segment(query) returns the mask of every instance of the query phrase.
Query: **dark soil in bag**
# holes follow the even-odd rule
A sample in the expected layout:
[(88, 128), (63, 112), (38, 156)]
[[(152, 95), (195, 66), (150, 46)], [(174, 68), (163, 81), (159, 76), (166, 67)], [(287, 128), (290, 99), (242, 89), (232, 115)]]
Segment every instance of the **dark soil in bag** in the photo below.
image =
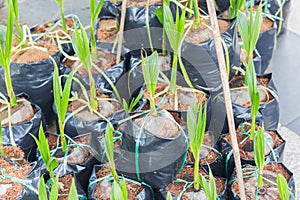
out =
[[(107, 165), (96, 165), (93, 167), (93, 171), (91, 176), (89, 180), (90, 185), (89, 183), (88, 195), (89, 199), (96, 200), (109, 200), (111, 195), (112, 187), (112, 180), (113, 180), (110, 169)], [(128, 199), (131, 200), (149, 200), (153, 199), (153, 195), (151, 189), (147, 186), (135, 181), (133, 181), (129, 179), (125, 179), (128, 193)]]
[[(168, 185), (165, 189), (163, 189), (156, 191), (155, 195), (155, 199), (160, 200), (165, 200), (167, 195), (168, 191), (172, 193), (173, 199), (190, 200), (188, 199), (199, 200), (203, 200), (208, 199), (205, 194), (203, 190), (196, 191), (195, 192), (193, 183), (194, 179), (194, 169), (191, 167), (186, 167), (176, 176), (176, 180), (172, 183)], [(226, 198), (226, 183), (225, 179), (221, 178), (217, 178), (215, 175), (215, 180), (217, 192), (218, 196), (220, 200), (225, 200)], [(207, 175), (207, 173), (200, 168), (199, 173), (203, 175)], [(183, 192), (182, 194), (180, 193)]]
[[(29, 164), (25, 164), (21, 166), (15, 166), (11, 163), (6, 160), (5, 161), (1, 155), (0, 160), (0, 166), (3, 171), (1, 176), (0, 193), (0, 198), (9, 200), (11, 199), (22, 200), (20, 199), (31, 200), (38, 200), (38, 193), (37, 195), (38, 190), (39, 180), (41, 175), (41, 171), (38, 167), (36, 162)], [(19, 181), (26, 182), (26, 187)], [(9, 179), (17, 179), (14, 181)]]
[[(266, 165), (263, 171), (263, 177), (273, 182), (273, 183), (265, 180), (264, 181), (263, 187), (259, 189), (258, 194), (258, 199), (265, 200), (269, 199), (280, 200), (280, 198), (277, 185), (272, 184), (276, 182), (276, 176), (281, 173), (286, 179), (288, 183), (289, 188), (290, 188), (292, 193), (295, 194), (295, 185), (293, 175), (286, 167), (286, 166), (281, 163), (273, 163), (271, 162)], [(257, 179), (254, 173), (252, 176), (247, 174), (248, 178), (244, 178), (246, 197), (247, 200), (251, 200), (256, 198), (257, 183)], [(238, 200), (240, 199), (238, 185), (234, 175), (233, 175), (229, 185), (229, 190), (228, 194), (230, 199)], [(253, 171), (255, 168), (250, 165), (246, 165), (242, 167), (245, 169), (244, 172), (245, 173)], [(288, 198), (292, 200), (292, 197)]]
[[(122, 138), (120, 146), (120, 156), (116, 162), (118, 171), (122, 174), (135, 180), (144, 182), (155, 188), (164, 188), (170, 183), (183, 165), (187, 150), (187, 137), (185, 133), (179, 126), (174, 123), (174, 119), (171, 114), (164, 110), (159, 112), (158, 117), (148, 116), (141, 116), (132, 120), (129, 120), (122, 124), (118, 130), (122, 133)], [(120, 115), (120, 119), (114, 118), (118, 121), (124, 119), (124, 115)], [(141, 128), (142, 123), (144, 128), (142, 130)], [(144, 124), (143, 120), (147, 120)]]
[[(210, 29), (203, 25), (196, 29), (191, 29), (182, 45), (182, 55), (183, 63), (189, 76), (192, 83), (197, 89), (202, 89), (206, 91), (216, 91), (221, 88), (221, 84), (217, 58), (214, 41)], [(240, 66), (240, 55), (239, 57), (240, 46), (239, 48), (237, 33), (235, 29), (236, 25), (236, 21), (224, 20), (219, 19), (218, 21), (221, 26), (221, 36), (227, 47), (229, 55), (230, 61), (230, 65)], [(230, 76), (233, 76), (233, 73), (230, 69)], [(204, 21), (209, 25), (209, 20)]]
[[(26, 100), (19, 103), (17, 107), (12, 107), (12, 117), (11, 115), (12, 127), (13, 137), (15, 142), (24, 152), (24, 156), (26, 160), (31, 161), (36, 161), (36, 150), (37, 146), (34, 140), (30, 134), (32, 134), (37, 137), (39, 130), (40, 125), (42, 121), (42, 113), (40, 108), (36, 105), (32, 104)], [(2, 129), (3, 145), (8, 146), (12, 145), (10, 138), (10, 133), (8, 125), (7, 116), (7, 112), (3, 111), (0, 115), (3, 123)], [(0, 105), (0, 109), (1, 107), (4, 105)]]
[[(42, 42), (38, 42), (39, 46), (49, 50), (45, 52), (35, 49), (31, 49), (24, 51), (20, 51), (12, 56), (11, 71), (11, 77), (14, 90), (15, 94), (22, 93), (26, 93), (32, 101), (32, 103), (37, 104), (42, 110), (44, 117), (47, 123), (52, 119), (53, 113), (52, 109), (53, 97), (52, 89), (53, 85), (52, 80), (54, 67), (49, 57), (51, 55), (59, 66), (59, 54), (56, 46), (53, 44)], [(6, 90), (4, 72), (2, 68), (0, 68), (0, 91), (6, 95)]]

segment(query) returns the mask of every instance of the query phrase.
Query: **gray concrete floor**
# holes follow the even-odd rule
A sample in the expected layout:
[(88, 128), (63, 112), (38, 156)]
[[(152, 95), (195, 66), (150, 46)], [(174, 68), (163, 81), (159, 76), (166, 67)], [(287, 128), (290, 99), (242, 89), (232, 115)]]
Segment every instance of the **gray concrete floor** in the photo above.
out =
[[(287, 142), (284, 154), (284, 162), (289, 169), (294, 172), (298, 200), (300, 197), (300, 173), (299, 169), (300, 163), (300, 136), (295, 133), (296, 132), (300, 134), (300, 105), (298, 102), (300, 95), (299, 89), (300, 83), (299, 72), (300, 74), (300, 64), (299, 60), (300, 56), (300, 0), (291, 0), (292, 4), (287, 26), (287, 33), (278, 39), (277, 47), (270, 70), (273, 72), (274, 79), (278, 89), (280, 98), (281, 118), (282, 125), (279, 130), (283, 137)], [(27, 0), (19, 0), (20, 8), (20, 22), (30, 25), (41, 24), (59, 18), (59, 9), (54, 0), (37, 0), (33, 1)], [(84, 24), (88, 24), (89, 20), (89, 0), (65, 0), (65, 8), (66, 14), (71, 13), (78, 15)], [(6, 16), (6, 9), (0, 9), (0, 24), (4, 24)]]

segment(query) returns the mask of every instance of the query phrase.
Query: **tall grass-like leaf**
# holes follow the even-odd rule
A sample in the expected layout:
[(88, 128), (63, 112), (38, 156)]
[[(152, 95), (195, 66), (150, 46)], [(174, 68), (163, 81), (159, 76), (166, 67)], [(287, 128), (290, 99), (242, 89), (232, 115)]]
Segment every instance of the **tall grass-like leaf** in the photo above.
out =
[(125, 179), (123, 178), (121, 179), (120, 180), (120, 184), (119, 184), (121, 188), (123, 196), (124, 199), (128, 199), (128, 193)]
[(59, 188), (58, 186), (59, 180), (59, 174), (57, 174), (57, 175), (54, 179), (51, 186), (50, 196), (50, 200), (57, 200), (58, 198), (59, 193), (58, 195)]
[(44, 179), (44, 175), (42, 175), (40, 179), (39, 185), (38, 188), (38, 194), (39, 200), (46, 200), (48, 199), (47, 192)]
[(78, 200), (78, 195), (74, 179), (73, 177), (70, 190), (68, 198), (68, 200)]
[(58, 5), (59, 5), (60, 9), (60, 13), (61, 17), (62, 27), (63, 31), (67, 32), (65, 31), (67, 31), (66, 20), (65, 22), (64, 11), (64, 0), (55, 0)]
[(11, 60), (10, 62), (11, 57), (12, 41), (13, 36), (14, 18), (14, 9), (13, 2), (10, 0), (8, 1), (8, 5), (7, 26), (6, 31), (4, 31), (5, 35), (6, 36), (2, 35), (2, 38), (6, 37), (5, 38), (5, 45), (3, 39), (2, 40), (1, 44), (0, 45), (0, 64), (4, 70), (5, 72), (5, 81), (7, 93), (10, 103), (11, 106), (16, 106), (17, 104), (15, 93), (14, 93), (11, 79), (10, 74), (10, 66)]
[(122, 98), (122, 104), (124, 108), (124, 110), (128, 113), (132, 112), (133, 109), (138, 103), (143, 96), (144, 94), (144, 92), (140, 92), (138, 96), (135, 98), (134, 98), (131, 100), (129, 106), (124, 98), (123, 100)]
[(276, 181), (279, 193), (281, 200), (289, 200), (289, 198), (291, 194), (291, 193), (289, 189), (287, 181), (283, 175), (282, 174), (278, 174), (276, 178)]
[(209, 200), (215, 200), (217, 199), (217, 195), (216, 186), (213, 174), (212, 173), (210, 166), (209, 169), (209, 181), (207, 181), (205, 177), (200, 174), (200, 178), (199, 176), (201, 187), (202, 185), (202, 188), (206, 195)]
[(192, 104), (190, 106), (187, 113), (187, 123), (189, 139), (189, 143), (190, 149), (193, 155), (195, 160), (194, 165), (194, 186), (195, 190), (199, 190), (200, 187), (199, 182), (199, 168), (200, 152), (201, 146), (203, 142), (206, 125), (206, 105), (205, 103), (204, 111), (202, 111), (202, 104), (200, 103), (198, 108), (196, 101), (195, 99)]
[(62, 86), (61, 81), (59, 75), (58, 68), (56, 63), (53, 59), (54, 68), (53, 79), (53, 86), (54, 102), (56, 107), (58, 119), (59, 133), (60, 131), (61, 138), (62, 150), (65, 151), (67, 150), (67, 146), (65, 137), (64, 132), (64, 122), (67, 111), (69, 100), (71, 90), (72, 80), (75, 73), (74, 69), (69, 75), (65, 83), (64, 89), (62, 91)]
[(228, 17), (231, 19), (235, 18), (237, 15), (239, 10), (242, 9), (243, 5), (244, 7), (245, 1), (246, 0), (230, 0), (230, 6), (228, 12)]
[(195, 22), (194, 20), (195, 25), (200, 26), (201, 24), (200, 12), (199, 11), (198, 0), (191, 0), (193, 1), (192, 3), (194, 12), (194, 16), (195, 20), (194, 18)]
[(24, 35), (20, 24), (18, 18), (19, 20), (19, 11), (18, 0), (11, 0), (12, 2), (14, 14), (14, 23), (16, 27), (18, 34), (20, 38), (19, 37), (19, 41), (22, 41), (24, 37)]
[(88, 73), (89, 80), (90, 86), (90, 90), (91, 94), (90, 99), (90, 104), (92, 108), (92, 109), (97, 110), (98, 106), (98, 103), (96, 95), (96, 91), (95, 82), (93, 78), (91, 70), (92, 68), (92, 59), (90, 51), (89, 42), (88, 37), (81, 23), (79, 21), (80, 31), (75, 27), (75, 30), (72, 35), (72, 43), (74, 50), (76, 54)]
[(116, 200), (125, 200), (129, 199), (127, 198), (128, 197), (124, 198), (124, 193), (123, 195), (122, 189), (116, 180), (114, 180), (112, 185), (111, 198), (111, 199)]
[(33, 135), (31, 134), (37, 145), (43, 161), (44, 161), (47, 170), (49, 171), (51, 179), (52, 178), (54, 178), (54, 170), (58, 165), (59, 164), (56, 158), (52, 157), (51, 158), (50, 150), (43, 128), (42, 124), (40, 124), (39, 135), (39, 139), (38, 139)]
[(173, 200), (173, 199), (171, 194), (168, 190), (166, 200)]
[(145, 82), (147, 90), (149, 91), (150, 97), (149, 102), (150, 100), (151, 111), (153, 115), (156, 115), (156, 111), (154, 99), (155, 92), (159, 74), (159, 69), (160, 71), (159, 65), (158, 54), (155, 50), (155, 52), (153, 52), (151, 56), (142, 57), (142, 67), (143, 75)]
[(255, 137), (254, 150), (254, 157), (255, 163), (259, 171), (258, 180), (258, 186), (261, 187), (263, 186), (263, 178), (262, 178), (265, 160), (264, 152), (265, 148), (264, 133), (264, 129), (262, 125), (262, 128), (259, 130), (258, 131)]
[(95, 22), (98, 16), (102, 9), (104, 2), (104, 0), (100, 0), (96, 7), (96, 0), (90, 0), (90, 31), (91, 47), (91, 51), (93, 60), (96, 61), (98, 58), (96, 46), (95, 29), (94, 31)]

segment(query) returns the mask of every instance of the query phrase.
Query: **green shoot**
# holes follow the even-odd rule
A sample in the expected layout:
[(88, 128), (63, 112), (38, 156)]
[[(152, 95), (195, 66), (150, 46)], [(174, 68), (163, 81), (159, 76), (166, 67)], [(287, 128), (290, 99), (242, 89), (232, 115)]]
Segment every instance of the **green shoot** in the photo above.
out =
[(143, 96), (144, 92), (142, 92), (135, 98), (134, 98), (131, 100), (129, 106), (124, 98), (123, 100), (122, 98), (122, 103), (124, 108), (127, 113), (133, 112), (132, 111), (135, 106), (136, 106), (139, 101)]
[(199, 9), (198, 4), (198, 0), (192, 0), (192, 2), (194, 13), (194, 23), (196, 26), (200, 26), (201, 25), (201, 21)]
[(185, 9), (183, 9), (181, 15), (179, 15), (179, 11), (177, 8), (176, 16), (176, 20), (174, 25), (173, 16), (170, 8), (170, 4), (169, 0), (164, 0), (163, 5), (163, 7), (157, 9), (156, 11), (156, 15), (161, 23), (163, 24), (163, 27), (170, 42), (172, 48), (174, 52), (172, 64), (171, 80), (170, 85), (170, 93), (173, 94), (176, 92), (176, 79), (177, 75), (178, 57), (178, 53), (179, 53), (184, 34), (185, 16)]
[(119, 182), (119, 178), (116, 169), (114, 159), (114, 151), (113, 134), (114, 128), (108, 123), (106, 127), (105, 142), (105, 148), (106, 156), (108, 160), (110, 167), (110, 169), (114, 178), (117, 182)]
[(64, 32), (67, 32), (67, 28), (65, 19), (64, 14), (64, 6), (63, 8), (64, 4), (64, 0), (55, 0), (58, 5), (59, 5), (60, 9), (61, 20), (62, 24), (62, 28)]
[(106, 157), (107, 157), (114, 180), (112, 186), (111, 199), (118, 200), (127, 200), (128, 198), (128, 194), (125, 180), (124, 179), (120, 179), (117, 173), (114, 160), (114, 151), (113, 134), (114, 128), (108, 123), (106, 127), (105, 142), (105, 147)]
[(251, 129), (250, 139), (254, 139), (255, 123), (255, 119), (258, 112), (260, 101), (260, 96), (257, 87), (256, 78), (256, 74), (253, 62), (253, 52), (259, 36), (260, 32), (260, 27), (262, 20), (262, 15), (261, 17), (262, 9), (262, 4), (260, 4), (254, 19), (253, 13), (253, 9), (254, 8), (250, 7), (250, 17), (249, 22), (246, 16), (240, 11), (238, 11), (237, 20), (240, 34), (243, 41), (244, 47), (248, 58), (248, 62), (247, 67), (245, 78), (245, 83), (249, 89), (249, 94), (252, 106), (251, 109), (252, 120)]
[(19, 41), (23, 41), (24, 35), (20, 24), (18, 20), (19, 19), (19, 15), (18, 2), (17, 0), (12, 0), (12, 2), (14, 10), (14, 19), (15, 23), (14, 21), (19, 37), (20, 37), (19, 40)]
[(291, 194), (291, 193), (289, 189), (287, 181), (283, 175), (282, 174), (278, 174), (276, 178), (276, 181), (279, 192), (280, 198), (282, 200), (289, 200), (289, 198)]
[(199, 190), (200, 189), (199, 176), (199, 166), (200, 154), (200, 150), (204, 137), (205, 130), (206, 126), (206, 105), (205, 103), (204, 111), (202, 111), (202, 106), (201, 102), (198, 107), (195, 99), (194, 101), (190, 106), (187, 113), (187, 123), (190, 146), (191, 153), (193, 154), (195, 160), (194, 165), (194, 186), (195, 190)]
[[(48, 199), (46, 185), (45, 187), (44, 176), (43, 174), (40, 180), (38, 188), (38, 192), (39, 200), (44, 200)], [(52, 183), (51, 187), (50, 196), (50, 200), (57, 200), (58, 198), (58, 177), (59, 176), (55, 177)]]
[(14, 9), (12, 1), (8, 1), (8, 6), (7, 27), (5, 32), (4, 30), (5, 36), (5, 42), (3, 39), (4, 39), (4, 35), (1, 36), (2, 40), (0, 40), (0, 64), (4, 70), (5, 72), (5, 81), (7, 92), (8, 98), (9, 96), (10, 106), (16, 106), (17, 102), (16, 97), (14, 92), (10, 75), (10, 66), (11, 60), (10, 62), (11, 57), (12, 41), (13, 36), (14, 16)]
[(68, 200), (78, 200), (78, 195), (74, 179), (73, 177), (70, 190), (68, 198)]
[(160, 68), (159, 67), (158, 54), (155, 50), (155, 52), (153, 52), (151, 56), (147, 57), (146, 55), (145, 59), (142, 55), (142, 62), (143, 74), (146, 86), (147, 89), (150, 95), (150, 100), (149, 98), (150, 104), (150, 108), (152, 115), (156, 116), (157, 115), (154, 98), (156, 87), (158, 79), (159, 73)]
[(81, 23), (79, 21), (80, 28), (80, 32), (75, 26), (75, 30), (72, 35), (72, 43), (74, 50), (76, 54), (88, 73), (89, 79), (91, 96), (90, 97), (90, 104), (92, 108), (92, 109), (97, 110), (98, 106), (98, 103), (96, 93), (95, 81), (92, 75), (92, 71), (91, 70), (93, 66), (92, 61), (90, 50), (88, 37)]
[(173, 200), (173, 199), (171, 194), (168, 190), (166, 200)]
[(264, 157), (265, 151), (264, 153), (265, 149), (264, 132), (264, 128), (262, 127), (257, 133), (255, 137), (254, 150), (254, 158), (257, 168), (259, 172), (258, 177), (258, 187), (262, 187), (263, 185), (263, 179), (262, 174), (263, 176), (263, 171), (265, 163), (265, 155)]
[(228, 12), (228, 17), (229, 19), (233, 19), (233, 18), (237, 17), (238, 13), (238, 11), (242, 9), (243, 8), (245, 4), (245, 0), (230, 0), (230, 6)]
[(2, 121), (0, 118), (0, 152), (3, 157), (6, 157), (4, 150), (3, 142), (2, 127)]
[(94, 29), (95, 22), (99, 14), (100, 13), (104, 3), (104, 0), (100, 0), (100, 1), (96, 7), (96, 0), (90, 0), (90, 31), (91, 49), (92, 58), (94, 61), (98, 60), (98, 56), (96, 46), (95, 30)]
[(44, 200), (48, 199), (47, 192), (44, 179), (44, 175), (42, 175), (42, 178), (41, 176), (38, 188), (38, 194), (39, 200)]
[(70, 95), (72, 83), (72, 81), (75, 71), (73, 70), (69, 75), (67, 79), (63, 91), (62, 88), (61, 79), (60, 79), (57, 65), (55, 61), (53, 60), (54, 67), (53, 80), (53, 86), (54, 102), (56, 107), (58, 119), (59, 132), (61, 137), (62, 149), (64, 151), (68, 150), (67, 149), (66, 139), (64, 133), (64, 122), (67, 111)]
[(217, 195), (216, 186), (213, 174), (212, 173), (210, 166), (209, 169), (209, 181), (207, 181), (205, 177), (200, 174), (199, 181), (200, 179), (200, 183), (202, 187), (202, 188), (206, 195), (209, 200), (215, 200), (217, 199)]
[(59, 164), (56, 158), (50, 156), (50, 149), (45, 135), (44, 132), (42, 124), (40, 125), (39, 134), (39, 140), (33, 135), (31, 133), (31, 135), (34, 139), (37, 145), (41, 155), (42, 159), (46, 166), (46, 168), (50, 175), (50, 177), (54, 179), (54, 170), (58, 165)]

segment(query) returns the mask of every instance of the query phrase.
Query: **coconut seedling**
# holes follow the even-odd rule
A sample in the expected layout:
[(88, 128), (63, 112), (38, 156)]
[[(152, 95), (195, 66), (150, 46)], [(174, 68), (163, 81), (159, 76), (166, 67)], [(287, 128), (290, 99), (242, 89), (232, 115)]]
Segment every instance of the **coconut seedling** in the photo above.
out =
[(54, 101), (57, 113), (58, 121), (59, 132), (61, 137), (61, 140), (62, 150), (65, 151), (67, 150), (67, 145), (65, 135), (64, 136), (65, 119), (67, 112), (68, 105), (70, 96), (72, 81), (73, 77), (75, 73), (75, 70), (72, 71), (68, 77), (65, 84), (63, 90), (62, 88), (62, 84), (61, 79), (59, 75), (58, 68), (55, 61), (53, 61), (54, 66), (53, 81), (53, 87)]
[(205, 103), (204, 111), (202, 111), (202, 103), (198, 103), (200, 104), (198, 106), (195, 99), (192, 104), (190, 106), (187, 113), (187, 123), (189, 140), (189, 144), (190, 150), (193, 155), (195, 160), (194, 165), (194, 187), (195, 191), (200, 189), (199, 174), (199, 168), (200, 152), (201, 146), (203, 142), (206, 125), (206, 105)]
[(249, 21), (247, 18), (241, 11), (238, 11), (237, 20), (240, 34), (243, 41), (244, 46), (248, 60), (248, 63), (246, 64), (247, 68), (245, 76), (245, 83), (248, 87), (249, 94), (251, 103), (251, 113), (252, 119), (251, 128), (250, 139), (254, 139), (255, 123), (255, 119), (257, 115), (260, 104), (260, 95), (257, 88), (256, 75), (255, 69), (253, 61), (253, 52), (259, 36), (262, 19), (261, 12), (262, 14), (262, 4), (260, 4), (256, 13), (254, 17), (252, 5), (250, 8), (250, 12)]
[(114, 179), (112, 184), (111, 199), (126, 200), (128, 199), (128, 194), (125, 180), (121, 178), (121, 180), (119, 177), (117, 173), (115, 164), (114, 159), (114, 151), (113, 132), (114, 130), (112, 126), (108, 123), (106, 127), (105, 140), (105, 149), (107, 160), (108, 160), (110, 169)]
[(282, 174), (278, 174), (276, 178), (276, 181), (279, 193), (281, 200), (289, 200), (289, 198), (291, 194), (291, 192), (288, 186), (287, 180), (285, 178)]
[(245, 5), (245, 1), (247, 0), (230, 0), (230, 6), (228, 12), (228, 17), (229, 19), (233, 19), (233, 18), (237, 17), (239, 9), (240, 10), (242, 10)]
[(185, 25), (185, 16), (186, 12), (184, 8), (181, 14), (179, 14), (179, 11), (177, 7), (176, 14), (176, 19), (174, 24), (174, 22), (172, 13), (170, 7), (170, 1), (168, 0), (164, 0), (163, 3), (163, 7), (158, 8), (156, 11), (156, 15), (161, 23), (163, 24), (163, 28), (169, 40), (171, 46), (174, 52), (173, 53), (172, 67), (171, 78), (169, 89), (169, 92), (172, 94), (176, 93), (176, 86), (177, 74), (178, 62), (179, 62), (182, 73), (186, 82), (189, 86), (189, 87), (193, 88), (193, 85), (191, 83), (182, 61), (181, 56), (181, 46), (184, 39)]
[(209, 168), (209, 178), (208, 182), (207, 180), (201, 173), (199, 179), (200, 180), (200, 184), (208, 199), (209, 200), (216, 200), (217, 198), (217, 194), (216, 185), (213, 174), (210, 167)]
[(59, 5), (60, 9), (61, 20), (62, 26), (63, 31), (65, 32), (67, 31), (67, 27), (65, 19), (64, 10), (64, 0), (55, 0), (58, 5)]
[(2, 99), (4, 99), (0, 102), (7, 105), (8, 113), (8, 123), (10, 135), (10, 140), (12, 144), (12, 146), (16, 146), (13, 135), (12, 130), (12, 123), (10, 119), (11, 115), (11, 107), (17, 105), (17, 101), (13, 88), (10, 73), (11, 56), (12, 42), (13, 37), (14, 17), (14, 10), (13, 3), (12, 1), (8, 1), (8, 8), (7, 27), (2, 27), (3, 31), (1, 32), (0, 41), (0, 64), (4, 70), (5, 72), (5, 83), (7, 92), (8, 100), (2, 95), (1, 96)]
[(262, 128), (258, 130), (256, 136), (255, 134), (254, 151), (254, 157), (255, 163), (257, 167), (258, 173), (258, 186), (260, 189), (263, 185), (263, 171), (265, 164), (265, 146), (264, 129), (262, 125)]
[(96, 0), (90, 0), (90, 31), (91, 49), (92, 58), (94, 61), (98, 60), (98, 56), (96, 47), (96, 43), (95, 32), (94, 28), (95, 22), (99, 14), (100, 13), (104, 3), (104, 0), (100, 0), (96, 6)]
[(90, 87), (90, 96), (89, 103), (91, 107), (93, 110), (97, 110), (98, 106), (98, 103), (96, 93), (95, 81), (92, 75), (92, 71), (91, 70), (93, 66), (91, 53), (90, 52), (89, 42), (88, 37), (81, 23), (79, 21), (80, 31), (75, 27), (75, 30), (72, 35), (72, 44), (75, 52), (83, 66), (86, 70), (88, 74)]
[(54, 179), (54, 170), (59, 164), (56, 158), (51, 156), (49, 147), (48, 142), (44, 133), (43, 127), (41, 123), (39, 131), (38, 139), (33, 135), (31, 133), (31, 135), (34, 139), (37, 145), (42, 159), (46, 166), (46, 168), (49, 173), (51, 178)]

